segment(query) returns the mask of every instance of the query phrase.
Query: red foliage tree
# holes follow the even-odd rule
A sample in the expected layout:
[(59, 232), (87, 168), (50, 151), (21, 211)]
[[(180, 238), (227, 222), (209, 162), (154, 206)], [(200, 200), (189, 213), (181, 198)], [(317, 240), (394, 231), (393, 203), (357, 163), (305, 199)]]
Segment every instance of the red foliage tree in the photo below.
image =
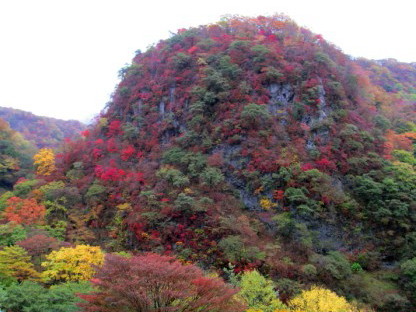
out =
[(126, 173), (123, 169), (116, 168), (112, 167), (104, 167), (98, 164), (95, 168), (95, 175), (100, 179), (104, 181), (120, 181), (125, 177)]
[(301, 170), (304, 171), (306, 171), (314, 169), (314, 165), (313, 164), (308, 162), (309, 163), (306, 163), (301, 166)]
[(95, 148), (93, 149), (92, 150), (92, 154), (94, 159), (96, 160), (102, 157), (103, 156), (102, 151), (101, 149)]
[(107, 141), (107, 151), (110, 152), (117, 152), (118, 150), (118, 148), (116, 142), (114, 138), (112, 138)]
[(184, 265), (172, 257), (149, 253), (128, 258), (115, 255), (107, 255), (104, 266), (98, 269), (92, 283), (100, 289), (94, 293), (79, 295), (87, 302), (79, 304), (86, 311), (104, 311), (108, 312), (125, 310), (146, 312), (183, 311), (204, 311), (208, 312), (212, 311), (233, 312), (244, 311), (244, 306), (233, 297), (237, 290), (225, 284), (221, 279), (205, 277), (200, 269), (193, 265)]
[(136, 152), (135, 148), (131, 145), (129, 145), (121, 151), (121, 159), (124, 161), (128, 161)]
[(84, 130), (86, 131), (81, 131), (81, 135), (84, 137), (87, 137), (91, 135), (89, 134), (91, 134), (89, 130)]
[(58, 240), (52, 237), (47, 236), (43, 234), (37, 234), (33, 236), (21, 241), (17, 242), (17, 246), (18, 245), (27, 250), (28, 254), (32, 256), (39, 256), (43, 254), (46, 254), (54, 250), (59, 248), (60, 244)]
[(284, 191), (282, 190), (275, 190), (273, 193), (273, 198), (276, 200), (282, 200), (284, 197)]
[(7, 200), (7, 206), (4, 211), (4, 216), (8, 221), (12, 221), (21, 224), (31, 225), (32, 224), (38, 224), (42, 222), (45, 214), (46, 210), (44, 206), (37, 203), (35, 199), (22, 199), (18, 197), (12, 197)]
[(121, 121), (117, 120), (112, 120), (114, 121), (111, 121), (108, 127), (108, 131), (107, 136), (112, 137), (110, 136), (119, 135), (122, 133), (121, 126), (122, 125)]
[(333, 162), (328, 159), (324, 157), (325, 158), (318, 159), (320, 160), (315, 161), (315, 163), (318, 169), (322, 171), (329, 172), (335, 170), (336, 170), (336, 166)]

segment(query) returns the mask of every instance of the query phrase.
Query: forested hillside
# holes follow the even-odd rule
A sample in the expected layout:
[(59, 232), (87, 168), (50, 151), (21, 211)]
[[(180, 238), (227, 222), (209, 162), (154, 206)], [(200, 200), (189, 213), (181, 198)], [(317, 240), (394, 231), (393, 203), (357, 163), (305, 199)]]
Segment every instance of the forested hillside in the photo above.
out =
[[(37, 179), (20, 182), (12, 191), (0, 197), (0, 204), (9, 213), (20, 203), (31, 204), (37, 212), (32, 224), (25, 225), (26, 234), (7, 245), (25, 247), (38, 230), (49, 240), (33, 259), (43, 264), (33, 268), (47, 285), (90, 279), (92, 274), (59, 273), (53, 264), (71, 252), (82, 254), (93, 264), (103, 264), (102, 250), (111, 254), (93, 282), (101, 291), (83, 296), (85, 311), (134, 311), (159, 311), (133, 305), (132, 299), (119, 290), (126, 285), (139, 285), (125, 271), (140, 279), (144, 275), (139, 264), (156, 263), (158, 275), (163, 282), (182, 279), (166, 275), (162, 268), (181, 267), (171, 256), (188, 265), (190, 293), (216, 293), (217, 303), (196, 301), (183, 306), (186, 295), (178, 295), (176, 311), (194, 311), (191, 306), (205, 307), (202, 311), (278, 311), (411, 311), (416, 305), (416, 177), (415, 171), (416, 113), (416, 67), (393, 60), (375, 61), (351, 58), (318, 35), (298, 26), (285, 16), (251, 18), (232, 17), (215, 24), (182, 30), (144, 52), (138, 51), (131, 64), (120, 70), (122, 79), (105, 111), (80, 139), (66, 142), (54, 161), (46, 149), (37, 159)], [(207, 280), (193, 264), (207, 271), (216, 272), (229, 283), (240, 287), (239, 300), (231, 302), (233, 287)], [(5, 213), (2, 221), (9, 227), (14, 215)], [(113, 308), (104, 309), (107, 296), (117, 303)], [(317, 310), (310, 305), (319, 298), (326, 302)], [(127, 252), (153, 252), (131, 257)], [(100, 246), (100, 250), (92, 249), (84, 244)], [(265, 290), (255, 301), (255, 292)]]
[(32, 157), (37, 149), (32, 144), (23, 139), (21, 134), (11, 129), (10, 128), (7, 122), (0, 118), (0, 194), (5, 190), (11, 189), (18, 179), (18, 178), (27, 176), (32, 170)]
[(25, 139), (31, 142), (39, 148), (49, 147), (50, 148), (55, 148), (61, 145), (65, 138), (72, 138), (79, 137), (81, 131), (85, 130), (85, 125), (84, 125), (78, 121), (72, 120), (67, 121), (48, 117), (44, 117), (38, 116), (26, 111), (4, 107), (0, 107), (0, 117), (9, 123), (11, 128), (21, 133)]

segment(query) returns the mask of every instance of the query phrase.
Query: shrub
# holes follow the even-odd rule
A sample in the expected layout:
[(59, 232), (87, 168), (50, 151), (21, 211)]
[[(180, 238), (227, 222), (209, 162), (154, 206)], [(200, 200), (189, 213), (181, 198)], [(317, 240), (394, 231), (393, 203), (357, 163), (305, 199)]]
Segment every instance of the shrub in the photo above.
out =
[(352, 272), (357, 273), (362, 272), (363, 270), (363, 269), (360, 264), (361, 263), (355, 262), (351, 264), (351, 268)]
[(82, 293), (86, 293), (92, 290), (92, 289), (89, 283), (66, 283), (58, 285), (55, 285), (48, 289), (41, 286), (41, 285), (31, 281), (25, 281), (20, 284), (14, 284), (4, 290), (4, 298), (0, 299), (0, 308), (6, 309), (7, 311), (48, 312), (76, 312), (80, 309), (75, 305), (82, 300), (75, 294)]
[(239, 294), (247, 303), (250, 308), (254, 310), (260, 310), (266, 312), (272, 312), (278, 309), (284, 309), (286, 306), (277, 298), (277, 294), (274, 288), (273, 282), (270, 280), (268, 280), (257, 271), (255, 270), (253, 271), (245, 272), (242, 276), (239, 285), (241, 288)]
[(30, 262), (31, 258), (25, 249), (19, 246), (9, 246), (0, 251), (0, 277), (10, 277), (14, 278), (19, 281), (30, 279), (34, 279), (38, 278), (39, 274), (35, 270), (33, 264)]
[(304, 291), (289, 302), (289, 306), (293, 308), (309, 312), (346, 312), (359, 311), (357, 307), (347, 302), (346, 299), (327, 289), (321, 288), (322, 287), (313, 286), (310, 290)]
[(263, 126), (264, 126), (271, 120), (271, 116), (267, 110), (267, 106), (265, 105), (260, 105), (252, 103), (251, 104), (247, 104), (243, 109), (241, 114), (241, 118), (243, 123), (243, 126), (250, 128), (257, 128)]
[(98, 266), (102, 265), (104, 261), (104, 254), (99, 247), (95, 247), (86, 245), (78, 245), (75, 247), (63, 247), (57, 251), (53, 251), (48, 255), (46, 256), (47, 261), (43, 262), (41, 266), (45, 267), (45, 271), (42, 274), (43, 279), (48, 282), (61, 281), (80, 281), (89, 280), (95, 272), (93, 265)]
[(219, 279), (204, 276), (201, 270), (192, 264), (184, 265), (171, 257), (148, 253), (127, 258), (116, 255), (107, 255), (104, 266), (98, 269), (92, 282), (99, 290), (87, 295), (80, 295), (88, 302), (79, 304), (87, 311), (105, 311), (109, 312), (130, 311), (152, 312), (163, 311), (174, 311), (239, 312), (244, 311), (244, 306), (233, 297), (237, 291)]
[(162, 179), (165, 180), (171, 184), (176, 187), (181, 187), (185, 186), (189, 184), (189, 179), (180, 171), (176, 169), (171, 167), (165, 166), (166, 167), (162, 167), (157, 173), (157, 176)]
[(221, 171), (218, 168), (208, 167), (200, 174), (200, 178), (201, 178), (203, 184), (207, 184), (206, 185), (211, 187), (215, 186), (224, 181), (224, 176)]

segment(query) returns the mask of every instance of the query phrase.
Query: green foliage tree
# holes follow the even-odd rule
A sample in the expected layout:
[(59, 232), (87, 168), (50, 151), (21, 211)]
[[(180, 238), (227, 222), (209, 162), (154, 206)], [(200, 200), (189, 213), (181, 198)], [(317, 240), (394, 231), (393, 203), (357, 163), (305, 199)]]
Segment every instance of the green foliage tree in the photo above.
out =
[(158, 177), (165, 180), (170, 183), (174, 186), (177, 187), (181, 187), (185, 186), (189, 184), (189, 178), (186, 176), (180, 171), (174, 168), (170, 167), (162, 167), (157, 173)]
[(263, 276), (257, 271), (253, 269), (253, 271), (246, 272), (242, 275), (241, 280), (239, 284), (240, 290), (239, 294), (247, 303), (250, 308), (254, 310), (260, 310), (266, 312), (273, 312), (278, 309), (285, 309), (286, 307), (278, 298), (272, 281), (267, 279)]
[(178, 53), (177, 53), (174, 59), (174, 63), (176, 67), (178, 70), (182, 70), (186, 68), (191, 65), (192, 59), (192, 57), (184, 53), (180, 53), (182, 52)]
[(11, 312), (18, 312), (22, 311), (29, 312), (74, 312), (79, 311), (78, 303), (82, 301), (76, 294), (84, 294), (90, 292), (92, 289), (91, 285), (87, 282), (79, 283), (65, 283), (51, 286), (49, 289), (43, 287), (39, 284), (32, 281), (25, 281), (20, 284), (14, 284), (8, 287), (3, 290), (3, 297), (0, 301), (0, 308), (4, 309)]
[(352, 273), (351, 265), (350, 264), (343, 254), (337, 251), (331, 251), (325, 256), (320, 255), (316, 255), (312, 256), (311, 260), (318, 270), (318, 274), (324, 279), (326, 279), (328, 283), (332, 279), (339, 280), (343, 280), (350, 276)]
[(416, 257), (411, 259), (407, 260), (400, 265), (401, 273), (401, 279), (402, 277), (401, 283), (403, 288), (410, 294), (411, 298), (415, 303), (416, 301)]
[(0, 224), (0, 246), (4, 247), (5, 246), (9, 246), (13, 245), (18, 241), (20, 241), (26, 238), (27, 234), (26, 230), (22, 225), (11, 222), (4, 224)]
[(269, 121), (271, 120), (271, 116), (269, 112), (267, 110), (267, 106), (265, 105), (260, 105), (252, 103), (251, 104), (247, 104), (243, 109), (241, 113), (241, 117), (243, 124), (243, 126), (251, 128), (257, 128), (262, 126), (266, 126)]
[(414, 153), (410, 152), (411, 151), (399, 150), (394, 150), (392, 154), (396, 159), (400, 161), (408, 164), (414, 167), (415, 165), (416, 167), (416, 159)]
[(238, 261), (251, 261), (264, 259), (265, 253), (259, 250), (259, 248), (255, 246), (251, 246), (243, 242), (240, 236), (236, 235), (232, 235), (221, 239), (218, 245), (223, 251), (225, 255), (228, 260), (233, 262)]
[(7, 203), (8, 199), (15, 196), (13, 192), (9, 191), (7, 192), (6, 192), (1, 195), (0, 196), (0, 213), (6, 208), (8, 204)]
[(65, 183), (61, 181), (53, 181), (51, 182), (46, 184), (39, 187), (39, 189), (42, 193), (43, 195), (43, 199), (46, 201), (52, 201), (57, 199), (56, 192), (57, 194), (57, 191), (61, 190), (65, 187)]
[(195, 203), (195, 202), (194, 198), (183, 193), (180, 193), (174, 203), (174, 207), (180, 211), (187, 212), (189, 212), (193, 210)]
[(95, 201), (101, 199), (102, 197), (106, 192), (106, 188), (103, 186), (95, 182), (88, 188), (88, 189), (85, 195), (86, 199), (91, 202), (91, 201)]
[(415, 248), (416, 242), (414, 239), (414, 231), (411, 220), (416, 219), (416, 213), (412, 208), (416, 203), (416, 173), (411, 165), (403, 162), (396, 162), (396, 163), (385, 166), (379, 170), (373, 170), (366, 174), (352, 178), (353, 193), (359, 202), (364, 205), (363, 216), (371, 220), (371, 223), (378, 225), (375, 229), (378, 234), (379, 241), (384, 247), (386, 253), (397, 255), (400, 254), (408, 258), (416, 256)]
[(4, 190), (10, 190), (19, 177), (27, 175), (32, 167), (31, 158), (35, 151), (35, 149), (28, 141), (24, 140), (21, 134), (11, 129), (6, 121), (0, 118), (0, 193)]
[(208, 186), (213, 187), (224, 181), (224, 176), (221, 171), (217, 168), (211, 167), (207, 167), (200, 175), (200, 177), (202, 181), (202, 183), (207, 185)]
[(307, 203), (308, 201), (308, 197), (306, 196), (308, 192), (305, 188), (296, 188), (290, 187), (286, 189), (284, 195), (288, 202), (292, 204), (298, 204)]
[(35, 189), (39, 182), (39, 180), (33, 179), (29, 180), (25, 180), (19, 183), (16, 183), (13, 188), (13, 193), (18, 197), (24, 197), (28, 195), (33, 189)]

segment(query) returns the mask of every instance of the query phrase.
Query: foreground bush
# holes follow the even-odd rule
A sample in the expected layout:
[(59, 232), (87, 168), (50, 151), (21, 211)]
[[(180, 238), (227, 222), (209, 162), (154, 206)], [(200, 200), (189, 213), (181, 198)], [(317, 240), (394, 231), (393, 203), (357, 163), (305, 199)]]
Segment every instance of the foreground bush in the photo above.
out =
[(47, 261), (43, 262), (41, 265), (47, 269), (42, 274), (43, 279), (47, 282), (78, 281), (82, 281), (89, 280), (96, 270), (91, 266), (94, 265), (98, 266), (103, 264), (104, 258), (104, 254), (100, 248), (100, 247), (85, 245), (78, 245), (75, 247), (63, 247), (57, 251), (53, 251), (46, 257)]
[(76, 283), (71, 282), (52, 286), (48, 289), (33, 281), (25, 281), (19, 284), (13, 284), (6, 288), (5, 289), (0, 287), (0, 309), (4, 309), (4, 311), (15, 312), (23, 311), (28, 312), (75, 312), (80, 310), (76, 305), (76, 303), (82, 301), (76, 294), (88, 292), (92, 290), (90, 285), (88, 282)]
[(235, 312), (244, 311), (244, 305), (233, 298), (237, 291), (218, 278), (212, 278), (204, 276), (202, 271), (194, 265), (184, 265), (172, 257), (149, 253), (128, 258), (116, 255), (107, 255), (103, 267), (99, 268), (92, 282), (99, 290), (90, 294), (79, 296), (88, 302), (79, 305), (86, 311), (104, 311), (109, 312), (132, 311), (151, 312), (174, 311), (189, 312), (193, 311), (216, 312)]
[(346, 299), (329, 290), (320, 287), (314, 286), (310, 290), (304, 291), (289, 302), (289, 305), (294, 309), (298, 309), (307, 312), (358, 312), (362, 311), (352, 304), (348, 303)]
[(250, 308), (248, 311), (252, 311), (273, 312), (277, 309), (284, 309), (286, 306), (277, 298), (277, 294), (274, 289), (273, 282), (267, 279), (255, 270), (253, 271), (243, 273), (239, 286), (241, 287), (239, 294), (247, 303)]

